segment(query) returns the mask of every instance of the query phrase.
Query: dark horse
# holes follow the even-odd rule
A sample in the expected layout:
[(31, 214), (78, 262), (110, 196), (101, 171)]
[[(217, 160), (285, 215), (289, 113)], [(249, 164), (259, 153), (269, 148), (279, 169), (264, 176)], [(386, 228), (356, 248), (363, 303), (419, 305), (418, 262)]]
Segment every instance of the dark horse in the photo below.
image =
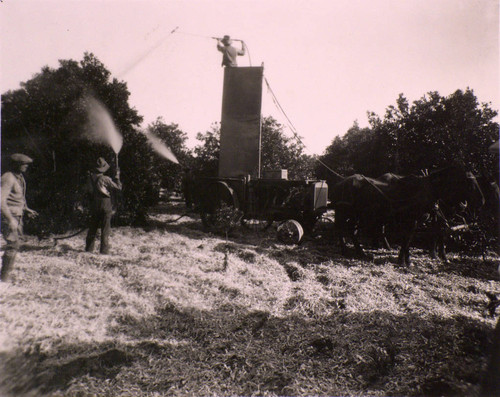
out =
[(346, 254), (345, 238), (348, 234), (352, 238), (356, 252), (360, 256), (365, 256), (357, 237), (360, 229), (377, 233), (384, 226), (395, 228), (401, 238), (401, 248), (399, 253), (398, 262), (402, 265), (409, 265), (409, 247), (418, 223), (423, 219), (424, 214), (431, 212), (436, 202), (440, 202), (448, 208), (459, 208), (461, 202), (467, 201), (471, 206), (480, 206), (485, 202), (478, 184), (473, 175), (465, 171), (461, 167), (451, 166), (432, 172), (425, 176), (410, 176), (373, 179), (359, 174), (352, 175), (333, 185), (330, 191), (330, 199), (335, 212), (335, 225), (339, 236), (342, 253)]
[(387, 174), (377, 179), (370, 178), (360, 174), (353, 174), (336, 183), (329, 182), (329, 197), (331, 204), (335, 211), (335, 224), (339, 239), (342, 254), (346, 256), (347, 250), (345, 239), (348, 235), (352, 239), (357, 255), (364, 257), (364, 252), (357, 237), (362, 233), (378, 240), (382, 239), (387, 246), (384, 230), (387, 223), (387, 214), (389, 210), (390, 203), (388, 195), (389, 186), (402, 177)]

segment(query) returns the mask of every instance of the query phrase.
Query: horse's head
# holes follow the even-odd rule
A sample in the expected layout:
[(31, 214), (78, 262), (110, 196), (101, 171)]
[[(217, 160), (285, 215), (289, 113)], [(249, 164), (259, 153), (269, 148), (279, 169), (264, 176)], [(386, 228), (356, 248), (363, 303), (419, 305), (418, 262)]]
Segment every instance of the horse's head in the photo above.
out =
[(334, 188), (335, 185), (343, 181), (344, 181), (344, 177), (333, 170), (329, 168), (323, 167), (322, 169), (323, 173), (317, 173), (317, 177), (326, 181), (328, 188), (328, 200), (332, 200)]
[(485, 204), (485, 199), (477, 180), (473, 174), (464, 170), (461, 167), (452, 166), (431, 172), (428, 177), (431, 183), (435, 199), (445, 202), (450, 206), (457, 207), (463, 202), (467, 202), (469, 209), (478, 208)]

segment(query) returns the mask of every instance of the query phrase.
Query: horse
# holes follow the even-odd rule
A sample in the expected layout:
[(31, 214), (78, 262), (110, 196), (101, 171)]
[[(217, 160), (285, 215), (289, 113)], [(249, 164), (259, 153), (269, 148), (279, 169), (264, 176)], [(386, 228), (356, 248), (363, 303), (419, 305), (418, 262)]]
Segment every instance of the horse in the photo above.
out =
[(359, 230), (380, 230), (387, 225), (397, 229), (402, 238), (401, 246), (398, 257), (398, 264), (405, 266), (410, 265), (409, 247), (417, 226), (421, 222), (425, 214), (431, 212), (436, 202), (441, 202), (449, 208), (458, 208), (460, 204), (465, 201), (476, 207), (484, 203), (484, 198), (477, 182), (473, 175), (456, 166), (450, 166), (422, 176), (400, 176), (375, 179), (356, 174), (337, 182), (330, 190), (330, 199), (335, 212), (335, 223), (339, 236), (342, 255), (346, 254), (345, 236), (350, 234), (357, 254), (362, 257), (366, 257), (357, 237)]
[(361, 257), (366, 257), (358, 239), (360, 234), (371, 235), (374, 240), (381, 239), (387, 248), (389, 247), (384, 230), (386, 223), (386, 215), (390, 209), (391, 203), (387, 195), (391, 184), (402, 177), (392, 174), (385, 174), (381, 177), (376, 179), (359, 174), (354, 174), (334, 184), (329, 191), (331, 206), (335, 211), (335, 225), (339, 238), (342, 254), (346, 255), (347, 250), (345, 239), (349, 235), (354, 245), (356, 254)]

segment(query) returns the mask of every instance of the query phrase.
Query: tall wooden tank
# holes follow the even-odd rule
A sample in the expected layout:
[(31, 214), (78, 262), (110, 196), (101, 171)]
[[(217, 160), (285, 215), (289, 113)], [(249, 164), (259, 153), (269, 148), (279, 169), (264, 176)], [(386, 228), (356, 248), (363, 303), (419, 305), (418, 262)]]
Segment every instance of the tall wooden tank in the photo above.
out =
[(221, 124), (220, 151), (218, 177), (223, 178), (240, 177), (249, 175), (253, 178), (260, 178), (261, 118), (263, 67), (225, 67), (224, 73)]

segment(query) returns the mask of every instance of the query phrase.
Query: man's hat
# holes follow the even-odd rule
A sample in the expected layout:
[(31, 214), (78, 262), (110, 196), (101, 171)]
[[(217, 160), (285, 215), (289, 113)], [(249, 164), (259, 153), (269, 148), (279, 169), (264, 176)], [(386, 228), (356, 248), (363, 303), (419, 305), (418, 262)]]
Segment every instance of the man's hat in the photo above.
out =
[(107, 171), (110, 167), (108, 163), (106, 162), (104, 158), (101, 157), (97, 159), (96, 170), (103, 173)]
[(34, 161), (31, 158), (23, 154), (19, 153), (15, 153), (10, 156), (11, 161), (22, 164), (30, 164)]
[(226, 44), (230, 44), (232, 41), (229, 35), (224, 35), (224, 36), (221, 41)]

